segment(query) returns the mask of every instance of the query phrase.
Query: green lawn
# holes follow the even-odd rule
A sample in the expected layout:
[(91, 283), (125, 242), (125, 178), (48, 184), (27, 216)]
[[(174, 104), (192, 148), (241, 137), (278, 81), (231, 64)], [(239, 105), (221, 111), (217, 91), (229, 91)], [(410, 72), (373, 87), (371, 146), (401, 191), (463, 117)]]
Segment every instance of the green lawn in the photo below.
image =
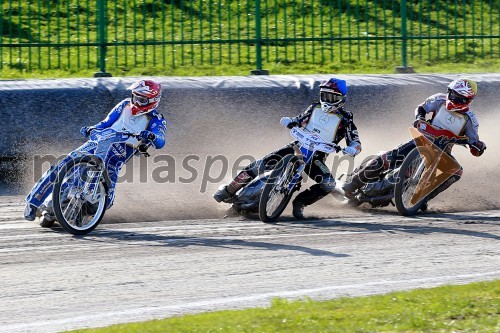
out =
[[(102, 22), (94, 1), (67, 0), (37, 1), (0, 1), (0, 77), (4, 79), (29, 78), (90, 77), (100, 69), (99, 42), (107, 42), (105, 71), (115, 76), (189, 76), (246, 75), (257, 66), (255, 0), (185, 0), (127, 0), (105, 1), (107, 20), (102, 31), (106, 39), (100, 39), (98, 22)], [(347, 0), (343, 1), (259, 0), (262, 68), (273, 74), (341, 74), (394, 73), (396, 67), (403, 64), (402, 22), (406, 22), (406, 38), (407, 65), (412, 66), (419, 73), (497, 72), (500, 67), (500, 26), (498, 1), (407, 1), (406, 20), (401, 19), (402, 11), (399, 0)]]
[(371, 332), (467, 332), (496, 333), (500, 332), (500, 280), (485, 282), (454, 286), (445, 286), (429, 289), (423, 289), (406, 292), (395, 292), (384, 295), (366, 297), (346, 298), (317, 302), (311, 300), (289, 301), (281, 299), (274, 300), (270, 307), (230, 311), (223, 311), (178, 317), (139, 323), (117, 325), (106, 328), (81, 330), (71, 332), (119, 333), (135, 332), (148, 333), (172, 332), (179, 333), (185, 332), (250, 333), (282, 333)]

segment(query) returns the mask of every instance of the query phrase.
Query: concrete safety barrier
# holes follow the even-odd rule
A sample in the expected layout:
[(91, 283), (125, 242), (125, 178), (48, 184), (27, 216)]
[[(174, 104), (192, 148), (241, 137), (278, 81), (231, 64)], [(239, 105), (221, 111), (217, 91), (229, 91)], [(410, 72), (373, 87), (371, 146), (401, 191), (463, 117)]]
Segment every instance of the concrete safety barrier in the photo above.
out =
[[(318, 83), (333, 76), (347, 80), (349, 90), (348, 109), (353, 111), (358, 122), (369, 126), (380, 122), (380, 117), (389, 122), (394, 118), (405, 117), (410, 121), (415, 106), (428, 96), (438, 92), (446, 92), (447, 83), (461, 75), (434, 75), (413, 74), (409, 75), (300, 75), (233, 77), (152, 77), (163, 85), (163, 98), (160, 105), (160, 111), (168, 121), (168, 140), (176, 151), (189, 151), (189, 147), (203, 144), (208, 136), (218, 136), (221, 141), (226, 137), (235, 137), (233, 131), (249, 131), (254, 138), (269, 131), (268, 123), (276, 124), (283, 115), (293, 116), (304, 110), (311, 101), (318, 98)], [(94, 124), (103, 119), (113, 106), (128, 95), (127, 87), (139, 78), (91, 78), (83, 79), (0, 81), (0, 157), (9, 158), (49, 152), (53, 150), (68, 150), (83, 142), (78, 132), (81, 126)], [(473, 108), (497, 107), (500, 84), (500, 74), (463, 75), (476, 80), (479, 86), (479, 94)], [(176, 148), (175, 140), (182, 137), (190, 140), (182, 140), (181, 147)]]

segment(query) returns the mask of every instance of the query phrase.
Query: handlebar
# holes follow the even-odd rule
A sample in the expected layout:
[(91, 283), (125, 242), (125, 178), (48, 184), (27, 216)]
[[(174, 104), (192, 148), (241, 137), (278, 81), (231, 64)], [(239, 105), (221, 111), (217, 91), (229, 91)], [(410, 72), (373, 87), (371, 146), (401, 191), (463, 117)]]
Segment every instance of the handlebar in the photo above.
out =
[[(145, 156), (148, 157), (150, 156), (148, 152), (147, 153), (148, 148), (152, 145), (152, 139), (143, 140), (143, 139), (139, 133), (135, 133), (127, 131), (117, 131), (113, 129), (111, 130), (126, 137), (132, 137), (138, 140), (140, 142), (139, 143), (136, 148), (137, 149), (137, 153)], [(101, 132), (110, 129), (97, 129), (95, 128), (90, 131), (89, 136), (95, 131), (99, 131)]]
[(413, 127), (414, 127), (421, 133), (432, 138), (436, 139), (440, 138), (442, 140), (448, 141), (451, 143), (462, 145), (469, 144), (469, 138), (465, 136), (459, 136), (448, 130), (439, 128), (424, 120), (418, 119), (413, 123)]
[(345, 149), (341, 147), (335, 143), (329, 142), (324, 141), (320, 135), (316, 133), (310, 132), (300, 127), (297, 126), (292, 128), (290, 132), (291, 136), (295, 138), (301, 145), (310, 145), (311, 147), (310, 149), (324, 152), (325, 153), (332, 153), (333, 151), (337, 152), (337, 153), (341, 151), (345, 153)]

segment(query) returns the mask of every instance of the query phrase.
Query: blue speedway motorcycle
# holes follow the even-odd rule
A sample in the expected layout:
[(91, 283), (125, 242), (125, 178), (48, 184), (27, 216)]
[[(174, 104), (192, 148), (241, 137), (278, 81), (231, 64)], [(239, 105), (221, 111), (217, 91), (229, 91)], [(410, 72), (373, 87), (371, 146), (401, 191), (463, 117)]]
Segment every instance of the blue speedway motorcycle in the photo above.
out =
[[(147, 151), (149, 144), (142, 143), (138, 134), (127, 132), (121, 132), (108, 128), (103, 130), (94, 129), (90, 134), (88, 143), (95, 145), (94, 153), (82, 151), (75, 151), (67, 161), (60, 166), (52, 191), (52, 206), (55, 219), (63, 229), (72, 234), (77, 235), (87, 234), (96, 228), (102, 219), (107, 209), (111, 207), (114, 196), (114, 186), (120, 166), (125, 163), (136, 154), (148, 155)], [(55, 222), (53, 218), (48, 220), (46, 216), (42, 216), (40, 224), (46, 227)], [(135, 146), (126, 141), (134, 137), (138, 142)]]
[(280, 216), (288, 204), (294, 192), (299, 189), (303, 178), (302, 174), (307, 164), (310, 163), (315, 153), (319, 151), (326, 153), (338, 152), (342, 150), (338, 145), (324, 141), (321, 136), (316, 133), (312, 133), (299, 127), (293, 127), (290, 133), (296, 140), (293, 144), (294, 154), (290, 154), (281, 159), (270, 173), (260, 195), (259, 208), (259, 217), (261, 221), (266, 223), (275, 222)]
[(321, 151), (327, 153), (338, 152), (342, 150), (338, 145), (324, 141), (319, 134), (310, 132), (300, 127), (293, 127), (290, 132), (291, 136), (297, 140), (293, 143), (295, 152), (284, 157), (280, 160), (272, 170), (268, 170), (254, 179), (247, 185), (236, 193), (231, 209), (238, 213), (254, 213), (258, 212), (260, 220), (267, 223), (275, 222), (280, 216), (285, 209), (295, 191), (299, 190), (303, 179), (302, 174), (307, 164), (310, 163), (316, 151)]

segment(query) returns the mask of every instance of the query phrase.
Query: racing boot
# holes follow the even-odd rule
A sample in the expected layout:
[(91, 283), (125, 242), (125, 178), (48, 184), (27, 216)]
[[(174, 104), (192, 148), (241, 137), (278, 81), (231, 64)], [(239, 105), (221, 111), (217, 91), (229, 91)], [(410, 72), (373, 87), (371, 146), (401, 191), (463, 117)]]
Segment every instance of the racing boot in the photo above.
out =
[(300, 220), (305, 218), (304, 217), (303, 211), (305, 207), (305, 206), (302, 201), (296, 199), (293, 201), (292, 206), (293, 204), (293, 209), (292, 213), (295, 218)]
[(246, 171), (242, 171), (232, 182), (216, 191), (213, 195), (214, 199), (219, 202), (231, 203), (234, 196), (238, 191), (249, 183), (253, 178)]
[(56, 221), (56, 219), (54, 215), (50, 212), (45, 210), (42, 213), (39, 224), (41, 227), (48, 228), (52, 227), (52, 226)]
[(342, 185), (342, 190), (344, 191), (344, 195), (349, 199), (353, 199), (355, 196), (355, 192), (359, 189), (364, 185), (370, 182), (370, 180), (376, 178), (384, 169), (384, 162), (382, 156), (378, 156), (363, 166), (361, 166), (359, 170), (355, 171), (351, 178), (351, 182), (347, 182)]
[(213, 197), (218, 203), (223, 202), (227, 202), (225, 201), (229, 199), (233, 196), (228, 192), (227, 187), (228, 186), (223, 186), (213, 194)]
[(297, 219), (305, 219), (303, 212), (305, 207), (310, 205), (316, 202), (326, 196), (329, 192), (326, 192), (322, 189), (320, 184), (315, 184), (306, 190), (298, 194), (292, 203), (293, 207), (292, 215)]
[(461, 169), (460, 169), (453, 175), (450, 178), (440, 185), (425, 198), (423, 203), (420, 209), (422, 211), (427, 211), (428, 207), (428, 202), (434, 198), (440, 193), (444, 191), (461, 178), (461, 175), (463, 170)]
[(37, 216), (38, 207), (35, 206), (35, 205), (27, 203), (24, 210), (24, 216), (25, 220), (30, 221), (34, 221)]
[(356, 195), (354, 194), (357, 190), (363, 186), (363, 182), (360, 179), (359, 175), (353, 175), (350, 182), (343, 183), (342, 187), (341, 187), (343, 191), (345, 196), (349, 199), (353, 199)]

